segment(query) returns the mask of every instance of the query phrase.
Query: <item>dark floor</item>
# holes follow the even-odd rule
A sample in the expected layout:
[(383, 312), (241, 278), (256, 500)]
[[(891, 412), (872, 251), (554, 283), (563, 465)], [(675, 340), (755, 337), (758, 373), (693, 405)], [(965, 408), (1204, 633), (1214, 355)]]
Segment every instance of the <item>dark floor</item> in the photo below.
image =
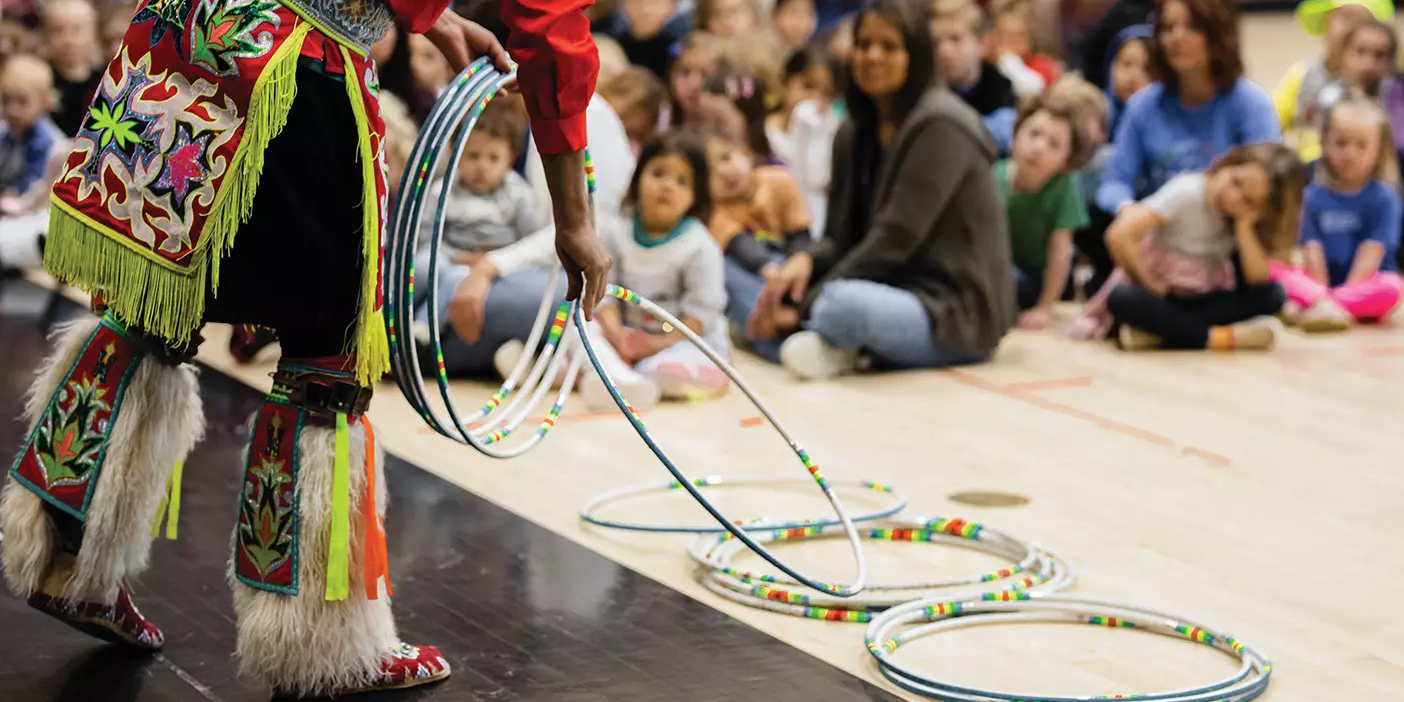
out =
[[(533, 700), (557, 702), (663, 702), (896, 700), (876, 688), (393, 457), (387, 469), (393, 494), (388, 525), (399, 628), (406, 641), (438, 644), (455, 667), (451, 680), (429, 690), (369, 697), (388, 700)], [(201, 377), (209, 433), (187, 462), (179, 541), (155, 543), (152, 568), (135, 590), (142, 611), (165, 630), (167, 651), (158, 657), (134, 656), (103, 645), (31, 611), (19, 599), (0, 594), (0, 702), (267, 701), (268, 693), (234, 677), (234, 616), (223, 578), (239, 472), (246, 445), (245, 421), (262, 400), (253, 390), (208, 370)], [(20, 402), (45, 345), (38, 324), (48, 294), (13, 280), (0, 291), (0, 447), (17, 447), (21, 439)]]

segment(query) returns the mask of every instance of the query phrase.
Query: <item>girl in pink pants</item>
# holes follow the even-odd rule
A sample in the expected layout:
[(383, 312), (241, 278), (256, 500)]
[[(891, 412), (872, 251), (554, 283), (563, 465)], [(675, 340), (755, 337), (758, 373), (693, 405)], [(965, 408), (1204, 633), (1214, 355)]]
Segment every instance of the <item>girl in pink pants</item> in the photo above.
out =
[(1401, 233), (1401, 202), (1396, 190), (1397, 168), (1392, 147), (1393, 137), (1389, 120), (1379, 105), (1364, 99), (1349, 99), (1336, 103), (1326, 114), (1322, 136), (1321, 183), (1308, 186), (1304, 195), (1301, 238), (1306, 266), (1298, 268), (1272, 262), (1272, 278), (1283, 287), (1289, 299), (1287, 310), (1308, 332), (1343, 330), (1358, 321), (1379, 321), (1399, 305), (1404, 284), (1397, 272), (1395, 260)]

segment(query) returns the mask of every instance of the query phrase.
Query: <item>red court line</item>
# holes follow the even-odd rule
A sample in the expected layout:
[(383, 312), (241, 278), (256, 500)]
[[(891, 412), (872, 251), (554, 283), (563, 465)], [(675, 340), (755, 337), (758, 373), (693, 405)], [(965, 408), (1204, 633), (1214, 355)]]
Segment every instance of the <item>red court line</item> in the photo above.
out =
[(1093, 378), (1088, 376), (1018, 382), (1006, 384), (1004, 388), (1012, 390), (1033, 391), (1051, 390), (1087, 387), (1092, 386)]
[[(1172, 438), (1132, 425), (1079, 409), (1038, 396), (1027, 390), (1013, 385), (1001, 385), (957, 369), (947, 369), (942, 372), (962, 384), (997, 394), (1036, 407), (1065, 416), (1089, 422), (1102, 429), (1141, 440), (1168, 448), (1174, 448), (1178, 445)], [(1227, 465), (1232, 462), (1228, 457), (1201, 449), (1186, 446), (1181, 448), (1186, 455), (1194, 455), (1217, 465)]]

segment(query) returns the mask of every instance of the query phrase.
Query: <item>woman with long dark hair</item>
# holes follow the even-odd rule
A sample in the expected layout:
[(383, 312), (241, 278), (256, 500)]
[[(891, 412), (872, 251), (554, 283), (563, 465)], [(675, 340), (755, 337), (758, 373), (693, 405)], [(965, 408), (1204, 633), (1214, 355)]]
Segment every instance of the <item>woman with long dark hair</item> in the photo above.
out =
[[(946, 88), (935, 87), (935, 66), (927, 19), (920, 5), (902, 0), (880, 0), (861, 11), (853, 25), (854, 43), (846, 102), (851, 116), (835, 138), (830, 198), (824, 238), (769, 270), (747, 328), (752, 339), (771, 339), (756, 348), (806, 379), (828, 378), (854, 369), (862, 355), (880, 366), (899, 368), (935, 367), (987, 360), (1014, 320), (1012, 264), (1003, 211), (991, 173), (997, 147), (976, 113)], [(777, 346), (774, 338), (800, 326), (804, 326)]]

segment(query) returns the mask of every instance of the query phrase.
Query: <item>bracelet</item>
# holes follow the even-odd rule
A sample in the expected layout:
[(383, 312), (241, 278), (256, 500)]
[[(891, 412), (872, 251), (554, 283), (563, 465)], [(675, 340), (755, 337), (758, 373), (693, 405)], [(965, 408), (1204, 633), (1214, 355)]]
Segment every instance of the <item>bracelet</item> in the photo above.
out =
[[(641, 532), (710, 534), (727, 533), (727, 529), (717, 526), (658, 525), (602, 519), (593, 515), (606, 505), (651, 493), (681, 490), (683, 485), (677, 479), (661, 485), (647, 485), (624, 488), (602, 494), (592, 499), (581, 508), (581, 520), (602, 527)], [(833, 483), (855, 487), (887, 498), (890, 503), (872, 511), (850, 516), (852, 522), (861, 523), (890, 517), (906, 507), (907, 500), (896, 488), (877, 482), (862, 480)], [(813, 519), (765, 517), (745, 520), (747, 530), (769, 530), (808, 526), (828, 527), (840, 524), (839, 519)], [(785, 485), (808, 482), (803, 479), (763, 478), (759, 477), (727, 478), (719, 476), (692, 479), (691, 484), (698, 488), (730, 486)]]
[[(893, 660), (891, 655), (902, 646), (922, 637), (959, 628), (1009, 622), (1049, 622), (1078, 623), (1117, 628), (1133, 628), (1208, 645), (1240, 660), (1240, 667), (1234, 674), (1218, 682), (1198, 687), (1144, 694), (1104, 694), (1095, 697), (1166, 702), (1242, 702), (1257, 697), (1267, 688), (1272, 668), (1270, 661), (1254, 648), (1233, 637), (1178, 616), (1129, 605), (1076, 596), (1035, 593), (1010, 593), (1009, 599), (918, 600), (894, 607), (874, 617), (867, 629), (865, 643), (883, 675), (901, 688), (940, 700), (956, 702), (1083, 702), (1092, 696), (1054, 696), (980, 689), (945, 683), (920, 675)], [(894, 634), (898, 628), (916, 625)]]

